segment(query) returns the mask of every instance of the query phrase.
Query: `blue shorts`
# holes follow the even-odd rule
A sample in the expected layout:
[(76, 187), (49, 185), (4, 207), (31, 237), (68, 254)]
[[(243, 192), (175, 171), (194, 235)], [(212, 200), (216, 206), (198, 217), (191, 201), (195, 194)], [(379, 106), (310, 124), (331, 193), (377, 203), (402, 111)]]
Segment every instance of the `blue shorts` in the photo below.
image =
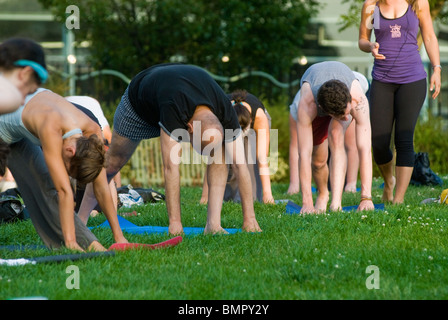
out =
[(116, 110), (114, 117), (113, 128), (120, 136), (136, 141), (158, 137), (160, 136), (160, 127), (150, 125), (139, 116), (134, 110), (130, 102), (128, 94), (128, 87), (123, 95), (121, 100)]

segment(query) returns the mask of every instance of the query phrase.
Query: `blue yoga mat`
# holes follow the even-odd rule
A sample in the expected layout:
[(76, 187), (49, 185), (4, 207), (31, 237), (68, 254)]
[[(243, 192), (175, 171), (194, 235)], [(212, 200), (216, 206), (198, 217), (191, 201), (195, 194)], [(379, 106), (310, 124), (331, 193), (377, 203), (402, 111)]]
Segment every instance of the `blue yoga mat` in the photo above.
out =
[[(151, 234), (155, 233), (160, 234), (168, 234), (168, 227), (156, 226), (138, 226), (134, 224), (122, 217), (118, 215), (118, 220), (122, 231), (134, 234)], [(204, 234), (204, 228), (196, 227), (184, 227), (183, 230), (185, 235), (189, 235)], [(230, 234), (234, 234), (241, 231), (241, 229), (224, 229)], [(96, 227), (111, 227), (107, 220), (101, 224)]]
[[(289, 201), (286, 206), (286, 213), (289, 214), (300, 214), (301, 206), (298, 205), (291, 201)], [(354, 205), (356, 206), (350, 206), (342, 207), (342, 211), (348, 212), (357, 210), (358, 206), (359, 205)], [(384, 210), (384, 204), (374, 204), (375, 210)]]

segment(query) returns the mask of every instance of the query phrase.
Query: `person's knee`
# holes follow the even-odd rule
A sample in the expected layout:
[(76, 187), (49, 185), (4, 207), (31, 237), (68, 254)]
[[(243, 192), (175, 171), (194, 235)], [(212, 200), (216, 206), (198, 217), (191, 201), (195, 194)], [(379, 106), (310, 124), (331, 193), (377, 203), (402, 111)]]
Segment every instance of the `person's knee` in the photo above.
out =
[(397, 144), (396, 149), (396, 165), (399, 166), (408, 167), (412, 167), (414, 166), (415, 154), (412, 141), (407, 143), (404, 143), (399, 146)]
[(326, 167), (327, 165), (327, 160), (315, 158), (313, 158), (311, 163), (312, 169), (313, 171), (317, 171), (322, 169)]
[(336, 130), (332, 130), (329, 132), (328, 141), (328, 142), (330, 149), (343, 148), (345, 149), (345, 140), (343, 132), (335, 129)]

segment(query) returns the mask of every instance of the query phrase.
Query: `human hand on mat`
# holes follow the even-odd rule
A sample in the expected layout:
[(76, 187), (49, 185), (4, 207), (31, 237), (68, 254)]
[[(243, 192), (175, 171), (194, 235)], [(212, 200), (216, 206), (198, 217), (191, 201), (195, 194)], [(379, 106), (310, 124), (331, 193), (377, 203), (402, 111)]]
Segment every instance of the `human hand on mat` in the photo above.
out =
[(65, 247), (71, 250), (81, 252), (85, 252), (79, 245), (76, 241), (66, 241), (65, 243)]

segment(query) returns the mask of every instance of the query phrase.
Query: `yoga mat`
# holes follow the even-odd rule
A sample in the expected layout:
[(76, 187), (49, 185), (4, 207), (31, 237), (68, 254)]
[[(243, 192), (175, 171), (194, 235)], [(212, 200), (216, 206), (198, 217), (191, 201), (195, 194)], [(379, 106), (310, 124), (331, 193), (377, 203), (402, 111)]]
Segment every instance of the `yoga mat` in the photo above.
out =
[(36, 250), (43, 249), (50, 250), (44, 245), (1, 245), (0, 248), (0, 250), (17, 251)]
[(182, 242), (182, 236), (178, 236), (173, 238), (159, 243), (153, 244), (130, 243), (116, 243), (111, 246), (108, 250), (111, 251), (111, 250), (118, 251), (123, 251), (133, 249), (155, 249), (162, 248), (171, 247), (175, 246), (181, 242)]
[[(300, 214), (301, 206), (298, 205), (291, 201), (289, 201), (286, 206), (286, 213), (289, 214)], [(350, 206), (342, 207), (342, 211), (348, 212), (357, 210), (358, 206), (359, 205), (354, 205), (356, 206)], [(376, 210), (384, 210), (384, 204), (374, 204), (375, 211)]]
[(64, 262), (65, 261), (74, 261), (99, 257), (108, 257), (116, 255), (115, 254), (114, 250), (109, 252), (97, 252), (85, 253), (73, 254), (59, 255), (47, 256), (32, 258), (7, 259), (0, 259), (0, 265), (13, 266), (18, 266), (30, 264), (34, 265), (40, 263)]
[[(132, 223), (121, 216), (117, 216), (121, 230), (133, 234), (151, 234), (155, 233), (162, 234), (168, 234), (168, 227), (156, 226), (138, 226)], [(183, 230), (185, 235), (190, 235), (203, 234), (205, 228), (195, 227), (184, 227)], [(224, 229), (230, 234), (234, 234), (241, 231), (241, 229)], [(106, 219), (106, 221), (96, 227), (110, 227), (109, 223)], [(94, 226), (89, 229), (95, 228)]]

